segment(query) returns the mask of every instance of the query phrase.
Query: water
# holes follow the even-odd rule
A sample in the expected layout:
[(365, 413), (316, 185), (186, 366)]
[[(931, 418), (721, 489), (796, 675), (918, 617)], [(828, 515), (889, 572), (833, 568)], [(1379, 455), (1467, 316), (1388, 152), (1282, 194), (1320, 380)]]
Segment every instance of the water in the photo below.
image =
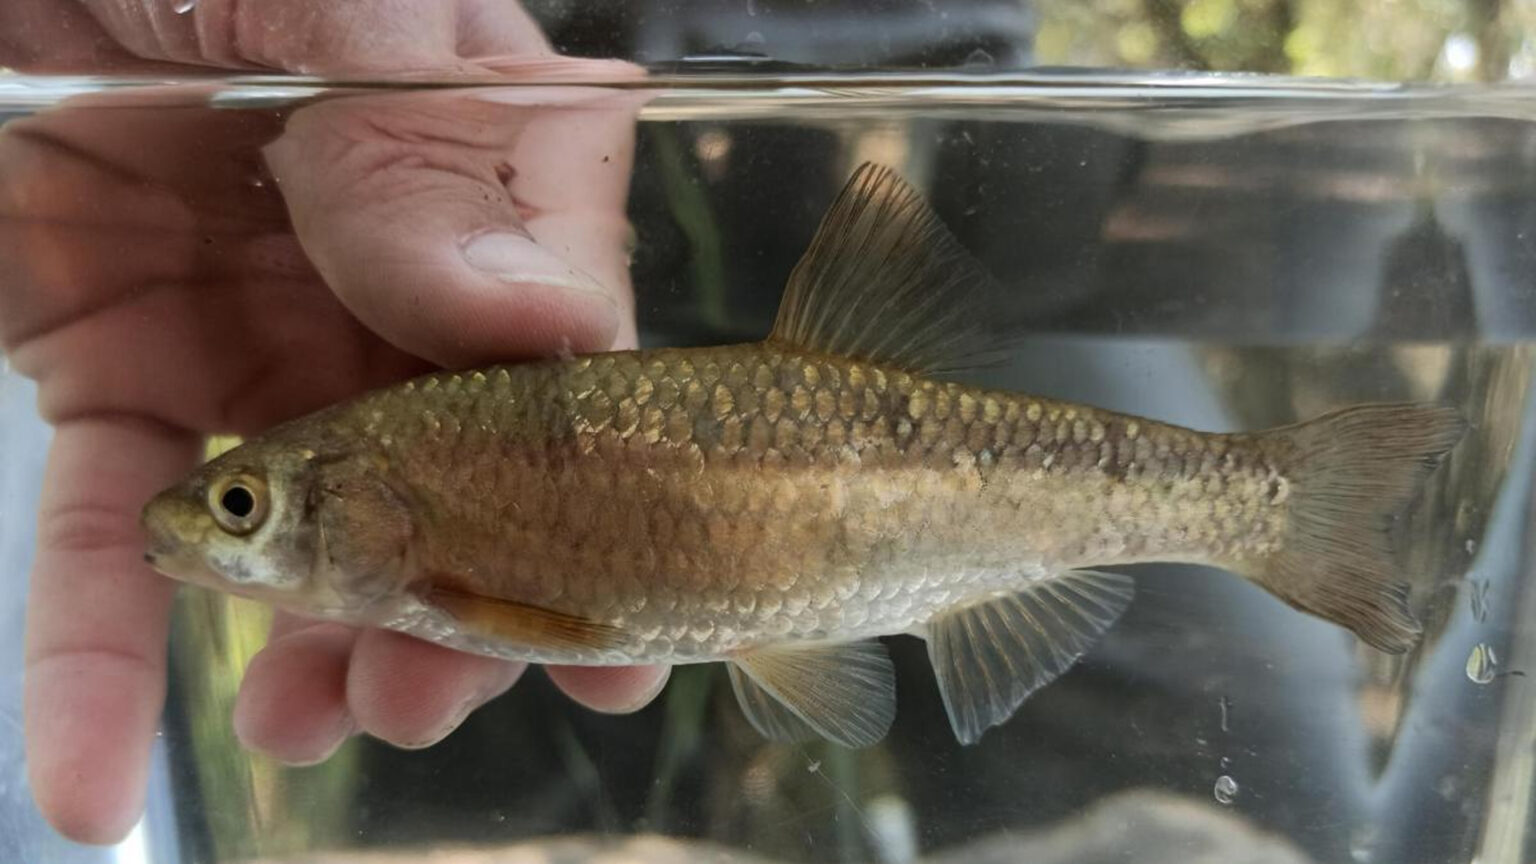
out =
[[(1416, 653), (1389, 659), (1221, 571), (1166, 566), (1135, 567), (1139, 598), (1096, 651), (973, 748), (953, 742), (920, 642), (894, 637), (900, 709), (891, 737), (870, 751), (766, 744), (744, 723), (718, 668), (678, 668), (662, 696), (637, 715), (608, 717), (577, 708), (535, 671), (432, 749), (408, 752), (356, 737), (321, 767), (287, 768), (238, 748), (229, 723), (240, 671), (262, 644), (268, 620), (261, 609), (188, 589), (179, 596), (171, 646), (172, 678), (150, 815), (137, 840), (150, 861), (385, 860), (360, 855), (452, 847), (581, 860), (610, 845), (626, 860), (713, 860), (726, 849), (748, 861), (1186, 861), (1197, 847), (1219, 861), (1517, 862), (1530, 859), (1536, 601), (1528, 495), (1532, 453), (1530, 380), (1536, 312), (1536, 126), (1523, 99), (1498, 90), (1442, 92), (1257, 80), (1001, 76), (674, 80), (645, 93), (547, 88), (409, 91), (390, 86), (324, 91), (298, 80), (202, 85), (212, 108), (184, 94), (88, 80), (0, 83), (10, 114), (0, 133), (1, 334), (13, 345), (5, 386), (2, 549), (11, 579), (33, 555), (31, 521), (45, 439), (20, 372), (44, 377), (42, 408), (59, 417), (113, 417), (152, 405), (150, 428), (253, 429), (412, 367), (325, 293), (308, 260), (358, 191), (396, 166), (433, 165), (486, 193), (421, 201), (410, 184), (384, 190), (380, 226), (395, 218), (430, 236), (435, 212), (506, 213), (500, 182), (526, 216), (566, 211), (604, 170), (632, 178), (623, 205), (634, 230), (549, 228), (545, 244), (611, 285), (623, 279), (626, 248), (642, 343), (688, 345), (758, 338), (768, 330), (784, 280), (838, 186), (862, 159), (892, 164), (929, 194), (942, 218), (999, 279), (994, 326), (1029, 338), (983, 381), (1211, 429), (1264, 428), (1358, 401), (1417, 398), (1460, 406), (1474, 428), (1397, 531), (1426, 638)], [(432, 313), (437, 265), (379, 256), (314, 261), (346, 294), (418, 265), (399, 297), (406, 319)], [(86, 856), (49, 835), (7, 782), (2, 798), (32, 849)], [(0, 642), (0, 716), (15, 715), (19, 642)], [(89, 482), (125, 469), (120, 453), (105, 449)], [(491, 324), (468, 316), (455, 344), (473, 346)], [(18, 751), (14, 724), (0, 724), (0, 767)], [(306, 245), (294, 242), (288, 207), (295, 207)]]

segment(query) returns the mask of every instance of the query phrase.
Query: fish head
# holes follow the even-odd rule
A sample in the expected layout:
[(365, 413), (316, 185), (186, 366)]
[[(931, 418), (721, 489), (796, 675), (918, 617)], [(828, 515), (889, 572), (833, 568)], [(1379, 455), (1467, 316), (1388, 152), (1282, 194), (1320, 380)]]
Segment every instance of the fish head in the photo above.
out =
[(306, 615), (358, 622), (365, 608), (379, 596), (377, 560), (357, 560), (356, 547), (381, 533), (364, 531), (335, 546), (351, 557), (338, 562), (327, 550), (326, 527), (370, 517), (365, 500), (347, 500), (337, 474), (358, 474), (357, 459), (348, 455), (320, 454), (316, 449), (283, 435), (248, 442), (199, 467), (181, 482), (155, 495), (142, 510), (141, 523), (147, 538), (146, 560), (159, 572), (181, 581), (226, 592)]

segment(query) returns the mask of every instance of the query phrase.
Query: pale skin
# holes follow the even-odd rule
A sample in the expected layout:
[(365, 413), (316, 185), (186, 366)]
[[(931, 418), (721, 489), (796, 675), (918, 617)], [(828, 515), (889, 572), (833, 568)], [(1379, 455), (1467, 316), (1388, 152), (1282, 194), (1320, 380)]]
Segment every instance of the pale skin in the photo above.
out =
[[(141, 812), (149, 751), (164, 699), (169, 608), (176, 585), (145, 565), (137, 515), (146, 500), (194, 465), (205, 433), (256, 433), (270, 424), (425, 369), (634, 345), (624, 211), (633, 136), (632, 109), (543, 113), (487, 104), (405, 96), (318, 105), (283, 120), (231, 122), (200, 111), (60, 109), (5, 126), (0, 139), (0, 342), (16, 369), (40, 382), (40, 411), (57, 429), (46, 472), (27, 619), (25, 701), (28, 775), (41, 811), (66, 837), (96, 844), (121, 839)], [(198, 66), (311, 72), (514, 69), (482, 58), (548, 57), (552, 51), (532, 21), (511, 1), (361, 0), (349, 3), (203, 1), (181, 16), (169, 0), (11, 0), (0, 6), (0, 62), (29, 71), (94, 72)], [(358, 731), (407, 748), (429, 746), (519, 679), (524, 665), (451, 651), (398, 634), (281, 617), (243, 680), (232, 723), (244, 745), (295, 765), (322, 761)], [(666, 667), (549, 668), (549, 674), (575, 701), (605, 713), (638, 710), (663, 687)], [(570, 69), (612, 76), (628, 67), (569, 60)], [(250, 183), (264, 169), (276, 182)]]

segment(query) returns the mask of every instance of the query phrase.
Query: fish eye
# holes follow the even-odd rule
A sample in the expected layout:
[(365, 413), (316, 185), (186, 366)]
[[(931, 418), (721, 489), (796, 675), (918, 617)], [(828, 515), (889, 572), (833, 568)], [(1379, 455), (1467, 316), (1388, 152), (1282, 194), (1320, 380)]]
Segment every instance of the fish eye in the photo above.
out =
[(259, 478), (244, 473), (220, 479), (208, 488), (208, 507), (219, 527), (231, 534), (242, 535), (248, 534), (260, 527), (267, 514), (268, 506), (267, 488), (265, 482)]

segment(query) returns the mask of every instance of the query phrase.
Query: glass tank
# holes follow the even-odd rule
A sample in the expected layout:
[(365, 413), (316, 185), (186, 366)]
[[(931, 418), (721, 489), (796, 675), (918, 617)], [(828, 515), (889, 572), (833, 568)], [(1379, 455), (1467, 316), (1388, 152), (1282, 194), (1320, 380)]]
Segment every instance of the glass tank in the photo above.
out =
[[(1219, 33), (1177, 47), (1154, 17), (1129, 21), (1118, 43), (1067, 38), (1076, 18), (1056, 5), (976, 4), (948, 42), (887, 22), (873, 54), (844, 60), (907, 69), (840, 69), (833, 55), (859, 40), (831, 25), (817, 31), (779, 5), (746, 3), (740, 20), (669, 8), (677, 20), (627, 19), (630, 67), (503, 59), (463, 76), (186, 74), (161, 67), (124, 76), (0, 75), (0, 330), (8, 362), (0, 383), (0, 667), (0, 860), (79, 862), (966, 862), (1517, 862), (1530, 860), (1536, 769), (1536, 552), (1529, 542), (1536, 411), (1529, 396), (1536, 323), (1536, 110), (1515, 86), (1422, 86), (1207, 71), (1254, 60)], [(290, 766), (241, 746), (233, 719), (240, 683), (275, 624), (268, 606), (196, 586), (178, 588), (170, 620), (166, 699), (146, 771), (146, 813), (115, 846), (79, 846), (60, 837), (33, 804), (23, 750), (23, 623), (29, 570), (49, 542), (91, 551), (134, 542), (87, 512), (80, 537), (39, 535), (37, 517), (155, 459), (122, 443), (171, 429), (185, 467), (277, 422), (462, 356), (527, 361), (597, 350), (554, 327), (543, 341), (497, 346), (494, 326), (452, 309), (463, 336), (421, 347), (400, 324), (444, 301), (435, 264), (380, 249), (360, 261), (329, 258), (327, 228), (350, 189), (401, 165), (453, 172), (510, 190), (505, 200), (424, 199), (408, 186), (384, 191), (377, 223), (431, 233), (438, 209), (507, 207), (550, 226), (529, 236), (568, 260), (582, 244), (604, 245), (611, 268), (570, 277), (619, 287), (620, 322), (601, 336), (650, 348), (750, 343), (768, 336), (790, 275), (845, 181), (865, 161), (896, 169), (990, 277), (974, 328), (1008, 344), (997, 363), (948, 376), (965, 384), (1064, 400), (1211, 432), (1261, 431), (1364, 402), (1424, 402), (1456, 407), (1469, 429), (1391, 528), (1393, 556), (1424, 632), (1412, 651), (1389, 656), (1222, 568), (1151, 563), (1112, 568), (1134, 579), (1136, 600), (1089, 652), (973, 746), (956, 742), (922, 640), (894, 632), (883, 639), (895, 664), (897, 713), (889, 734), (871, 748), (765, 740), (741, 712), (722, 663), (679, 665), (654, 700), (634, 713), (602, 714), (572, 702), (537, 665), (433, 746), (411, 750), (356, 733), (316, 764)], [(1029, 69), (1042, 49), (1151, 64), (1205, 46), (1205, 71)], [(60, 430), (134, 418), (81, 472), (57, 465)], [(75, 613), (108, 629), (127, 626), (101, 603), (119, 570), (107, 565), (75, 574)], [(562, 52), (598, 54), (581, 13), (533, 6)], [(375, 283), (394, 291), (386, 339), (357, 301)], [(1186, 3), (1184, 30), (1221, 24), (1220, 4)], [(1451, 77), (1477, 40), (1422, 61)], [(132, 718), (87, 713), (40, 722), (113, 726)], [(1039, 35), (1023, 49), (986, 29)], [(499, 314), (537, 318), (538, 308), (510, 303)]]

